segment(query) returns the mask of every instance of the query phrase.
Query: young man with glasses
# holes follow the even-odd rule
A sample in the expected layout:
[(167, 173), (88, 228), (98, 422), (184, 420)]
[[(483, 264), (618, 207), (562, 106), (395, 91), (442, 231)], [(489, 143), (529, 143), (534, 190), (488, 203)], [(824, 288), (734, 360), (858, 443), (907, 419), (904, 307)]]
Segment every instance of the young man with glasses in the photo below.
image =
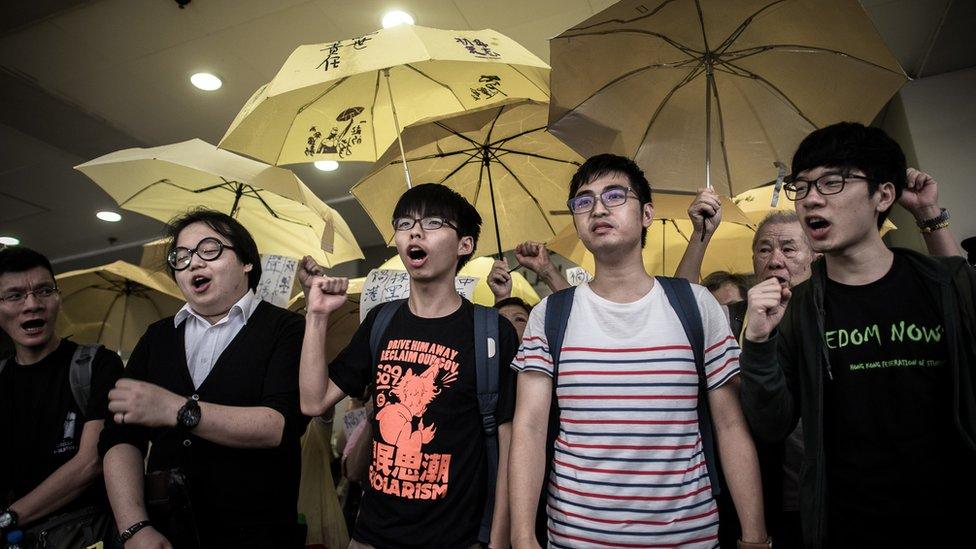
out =
[[(11, 358), (0, 357), (0, 440), (4, 440), (0, 458), (0, 532), (19, 529), (27, 532), (26, 547), (34, 547), (53, 516), (62, 516), (65, 526), (45, 534), (51, 547), (61, 547), (73, 541), (80, 547), (83, 534), (76, 527), (82, 521), (90, 521), (94, 536), (87, 542), (111, 541), (113, 528), (101, 476), (101, 464), (97, 451), (97, 442), (104, 423), (108, 393), (122, 372), (122, 363), (118, 355), (102, 347), (88, 348), (57, 336), (56, 323), (62, 299), (49, 260), (34, 250), (17, 246), (0, 250), (0, 328), (13, 339), (15, 354)], [(87, 388), (71, 381), (81, 371), (91, 376)]]
[[(305, 538), (297, 524), (297, 502), (300, 473), (300, 438), (307, 424), (298, 403), (298, 371), (303, 323), (301, 316), (259, 300), (254, 293), (261, 275), (260, 257), (253, 238), (240, 223), (228, 215), (208, 210), (195, 210), (170, 223), (168, 232), (172, 242), (166, 263), (188, 303), (175, 315), (150, 326), (133, 351), (123, 377), (109, 394), (111, 416), (100, 440), (108, 492), (125, 547), (303, 547)], [(150, 442), (145, 487), (143, 469), (144, 455)]]
[[(350, 547), (454, 548), (479, 547), (479, 529), (487, 512), (491, 514), (490, 547), (505, 547), (508, 539), (507, 460), (513, 404), (514, 376), (507, 366), (513, 359), (519, 344), (513, 326), (499, 315), (497, 340), (488, 340), (487, 353), (499, 359), (497, 405), (494, 415), (499, 450), (496, 486), (487, 486), (489, 468), (476, 368), (475, 319), (479, 311), (455, 290), (455, 275), (475, 251), (482, 221), (476, 209), (456, 192), (438, 183), (415, 186), (401, 196), (393, 211), (394, 242), (411, 279), (409, 299), (394, 308), (385, 330), (373, 330), (379, 316), (395, 304), (382, 305), (369, 312), (350, 343), (329, 365), (324, 359), (330, 314), (346, 302), (347, 279), (322, 276), (320, 268), (308, 257), (299, 272), (307, 297), (306, 329), (301, 364), (302, 411), (310, 415), (322, 415), (346, 395), (360, 395), (373, 383), (372, 452), (365, 493)], [(490, 493), (494, 491), (494, 505), (489, 507)]]
[[(703, 420), (713, 425), (727, 486), (736, 502), (742, 525), (744, 546), (767, 547), (756, 454), (738, 403), (738, 347), (720, 306), (703, 286), (691, 286), (689, 296), (701, 319), (702, 349), (694, 350), (661, 281), (646, 273), (641, 252), (653, 217), (650, 187), (640, 168), (629, 159), (609, 154), (588, 158), (570, 182), (568, 205), (581, 240), (596, 260), (595, 279), (576, 288), (558, 357), (558, 371), (553, 379), (555, 353), (550, 351), (546, 324), (547, 310), (555, 297), (549, 296), (533, 309), (513, 368), (520, 371), (510, 467), (514, 546), (538, 547), (535, 517), (541, 489), (545, 486), (548, 544), (552, 547), (648, 547), (652, 546), (715, 547), (718, 541), (718, 516), (703, 445)], [(550, 407), (558, 403), (559, 413), (550, 476), (545, 478)], [(695, 357), (700, 351), (702, 358), (710, 417), (699, 418), (699, 377)]]
[[(792, 288), (772, 277), (751, 289), (742, 355), (743, 405), (755, 434), (770, 441), (783, 440), (802, 418), (805, 456), (800, 478), (800, 511), (805, 547), (894, 547), (951, 546), (970, 536), (968, 522), (976, 511), (970, 495), (976, 487), (976, 380), (973, 370), (976, 348), (972, 330), (976, 319), (976, 272), (960, 257), (931, 257), (907, 250), (886, 248), (878, 231), (893, 204), (902, 196), (910, 176), (914, 199), (937, 205), (931, 181), (907, 170), (901, 148), (880, 129), (844, 122), (813, 132), (801, 143), (792, 161), (792, 173), (784, 186), (814, 252), (824, 255), (812, 265), (811, 279)], [(948, 213), (935, 205), (919, 225), (930, 247), (953, 237), (948, 231)]]

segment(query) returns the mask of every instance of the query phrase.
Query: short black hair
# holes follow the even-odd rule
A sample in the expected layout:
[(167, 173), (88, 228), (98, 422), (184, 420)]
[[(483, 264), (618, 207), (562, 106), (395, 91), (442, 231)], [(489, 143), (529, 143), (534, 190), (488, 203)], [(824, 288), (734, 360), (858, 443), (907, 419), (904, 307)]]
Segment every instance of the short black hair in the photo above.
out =
[[(252, 269), (248, 273), (248, 285), (251, 290), (256, 290), (261, 277), (261, 259), (255, 241), (247, 229), (238, 221), (231, 216), (218, 211), (205, 208), (195, 208), (171, 220), (167, 226), (165, 236), (170, 240), (169, 251), (175, 249), (177, 238), (181, 232), (190, 225), (199, 222), (204, 223), (219, 234), (229, 240), (242, 264), (252, 264)], [(175, 271), (166, 263), (171, 275), (175, 275)]]
[[(906, 185), (906, 174), (907, 166), (905, 156), (900, 146), (881, 129), (852, 122), (842, 122), (816, 130), (808, 135), (800, 144), (792, 159), (791, 178), (795, 178), (801, 172), (820, 167), (827, 167), (845, 170), (857, 169), (863, 172), (868, 180), (868, 192), (871, 197), (882, 183), (891, 182), (895, 188), (895, 202), (900, 197)], [(879, 213), (877, 224), (879, 230), (890, 213), (890, 209)]]
[[(459, 239), (467, 236), (472, 238), (474, 246), (472, 250), (476, 250), (481, 228), (482, 218), (475, 207), (471, 204), (460, 194), (447, 186), (436, 183), (425, 183), (413, 187), (401, 195), (394, 209), (391, 221), (398, 218), (414, 216), (420, 218), (430, 216), (442, 217), (456, 226)], [(459, 257), (456, 272), (473, 257), (473, 253)]]
[(532, 306), (519, 297), (512, 296), (501, 300), (495, 303), (493, 307), (500, 310), (502, 308), (506, 306), (513, 305), (518, 306), (524, 309), (527, 313), (531, 313)]
[(747, 297), (749, 288), (752, 286), (752, 277), (744, 274), (732, 273), (725, 271), (716, 271), (706, 276), (702, 281), (702, 285), (706, 287), (710, 292), (714, 292), (727, 283), (731, 283), (738, 288), (744, 301)]
[[(581, 187), (601, 177), (615, 173), (624, 175), (628, 178), (631, 187), (640, 201), (641, 207), (645, 204), (653, 204), (651, 187), (642, 169), (632, 160), (626, 157), (606, 153), (590, 157), (581, 165), (571, 179), (567, 200), (573, 198)], [(647, 227), (641, 231), (641, 243), (642, 249), (646, 244)]]
[(54, 280), (55, 274), (51, 264), (47, 257), (29, 247), (19, 246), (11, 246), (0, 249), (0, 275), (8, 273), (17, 273), (27, 271), (36, 267), (42, 267), (48, 271)]

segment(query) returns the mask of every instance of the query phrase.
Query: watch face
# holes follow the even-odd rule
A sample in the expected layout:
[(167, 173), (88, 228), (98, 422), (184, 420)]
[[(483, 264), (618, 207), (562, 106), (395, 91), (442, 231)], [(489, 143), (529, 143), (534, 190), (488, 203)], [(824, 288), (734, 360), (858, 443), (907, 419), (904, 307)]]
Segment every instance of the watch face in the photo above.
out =
[(2, 513), (0, 516), (0, 529), (9, 527), (13, 521), (11, 515), (8, 513)]
[(192, 403), (188, 403), (179, 411), (178, 420), (180, 426), (186, 429), (191, 429), (197, 426), (201, 418), (201, 410), (194, 400)]

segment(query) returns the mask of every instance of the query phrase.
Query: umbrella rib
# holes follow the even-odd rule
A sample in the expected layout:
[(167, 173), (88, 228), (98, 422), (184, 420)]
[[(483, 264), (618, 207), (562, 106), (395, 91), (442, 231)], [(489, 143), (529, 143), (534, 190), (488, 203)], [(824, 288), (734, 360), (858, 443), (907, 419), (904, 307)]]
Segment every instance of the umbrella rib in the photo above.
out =
[(493, 147), (492, 152), (502, 152), (519, 155), (532, 157), (551, 161), (559, 163), (569, 164), (579, 166), (578, 162), (570, 160), (566, 160), (528, 152), (498, 147)]
[(491, 124), (485, 137), (485, 141), (480, 145), (483, 147), (490, 147), (491, 141), (491, 136), (497, 122), (504, 110), (505, 106), (499, 108)]
[(439, 122), (433, 122), (439, 127), (440, 127), (451, 134), (461, 139), (470, 143), (476, 148), (480, 149), (483, 145), (472, 139), (466, 136), (447, 126), (443, 122), (437, 121)]
[(755, 46), (750, 48), (728, 52), (722, 56), (722, 62), (738, 61), (740, 59), (775, 50), (787, 50), (793, 53), (824, 54), (831, 54), (850, 59), (877, 69), (900, 76), (904, 76), (898, 72), (860, 57), (842, 51), (814, 46), (810, 46), (799, 44), (766, 44), (768, 45)]
[(494, 151), (490, 151), (490, 153), (497, 163), (501, 165), (513, 178), (527, 195), (536, 205), (547, 225), (552, 233), (557, 233), (546, 215), (543, 207), (533, 193), (529, 191), (516, 174), (500, 159), (494, 153)]
[(106, 325), (107, 319), (110, 316), (112, 309), (119, 298), (123, 294), (117, 293), (115, 297), (112, 301), (108, 307), (105, 315), (103, 318), (96, 341), (101, 341), (102, 335), (104, 331)]
[(658, 5), (653, 11), (628, 20), (617, 18), (612, 19), (587, 26), (575, 27), (569, 31), (587, 29), (611, 23), (625, 24), (630, 23), (651, 17), (675, 0), (665, 0)]
[(669, 37), (657, 32), (639, 29), (612, 29), (614, 30), (586, 32), (568, 35), (565, 34), (552, 40), (598, 36), (604, 36), (614, 34), (624, 34), (629, 33), (658, 38), (675, 48), (677, 50), (691, 57), (697, 57), (703, 53), (674, 40)]
[(540, 127), (534, 128), (527, 130), (502, 138), (497, 141), (493, 142), (488, 142), (486, 146), (493, 148), (499, 148), (498, 146), (510, 141), (526, 135), (540, 131), (545, 131), (547, 126), (542, 126)]
[(714, 94), (718, 117), (720, 140), (720, 146), (726, 171), (727, 181), (729, 189), (729, 197), (734, 196), (732, 188), (732, 176), (730, 168), (726, 143), (726, 138), (724, 128), (724, 120), (720, 98), (716, 82), (712, 78), (711, 87)]
[(458, 104), (464, 107), (464, 104), (451, 87), (439, 81), (428, 75), (424, 72), (410, 64), (407, 64), (404, 66), (416, 72), (425, 78), (438, 85), (446, 89), (454, 97)]
[[(416, 157), (408, 159), (407, 162), (411, 162), (434, 159), (435, 158), (444, 158), (460, 154), (465, 154), (471, 156), (473, 156), (471, 152), (476, 149), (467, 149), (465, 150), (460, 150), (452, 152), (448, 152), (436, 153), (420, 157)], [(389, 165), (403, 164), (403, 159), (397, 158), (390, 161)]]
[(721, 61), (722, 64), (729, 66), (741, 72), (746, 75), (745, 77), (753, 79), (763, 83), (770, 88), (787, 104), (800, 116), (814, 128), (819, 128), (819, 125), (814, 122), (781, 90), (775, 85), (761, 76), (727, 61)]
[(787, 0), (775, 0), (761, 8), (747, 18), (720, 44), (716, 47), (716, 51), (723, 55), (728, 48), (729, 48), (755, 19), (759, 14), (773, 6)]
[(703, 43), (705, 51), (708, 52), (710, 51), (708, 44), (707, 37), (704, 25), (704, 19), (700, 3), (700, 0), (695, 0), (695, 4), (699, 20)]
[(674, 219), (669, 218), (668, 221), (670, 221), (674, 227), (676, 231), (686, 242), (686, 243), (690, 242), (688, 236), (684, 234), (684, 233), (677, 224)]
[(547, 97), (551, 96), (550, 95), (550, 91), (547, 89), (541, 87), (537, 84), (514, 65), (508, 64), (507, 66), (513, 70), (521, 76), (528, 81), (537, 89), (541, 92)]
[(477, 159), (480, 161), (477, 156), (471, 155), (469, 159), (464, 161), (453, 170), (442, 178), (439, 182), (442, 184), (455, 174), (473, 161)]
[(680, 62), (649, 65), (638, 68), (616, 77), (595, 91), (570, 109), (567, 110), (567, 114), (578, 109), (587, 102), (613, 86), (633, 76), (651, 69), (670, 68), (682, 68), (693, 63), (698, 63), (696, 69), (701, 67), (701, 60), (698, 58), (692, 58)]
[(700, 62), (698, 67), (672, 88), (666, 95), (656, 109), (648, 124), (637, 148), (631, 158), (636, 158), (643, 147), (647, 137), (658, 117), (677, 90), (688, 84), (699, 75), (703, 73), (704, 63)]

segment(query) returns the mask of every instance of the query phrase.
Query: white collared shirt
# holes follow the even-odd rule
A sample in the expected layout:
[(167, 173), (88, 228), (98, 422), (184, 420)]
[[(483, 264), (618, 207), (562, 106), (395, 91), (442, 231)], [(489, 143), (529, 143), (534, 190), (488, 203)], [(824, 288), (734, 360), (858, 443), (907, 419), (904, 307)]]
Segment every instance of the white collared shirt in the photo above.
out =
[(225, 317), (213, 325), (203, 317), (198, 314), (187, 303), (174, 316), (174, 324), (177, 328), (185, 319), (186, 323), (184, 337), (187, 366), (195, 388), (199, 388), (210, 373), (222, 353), (247, 322), (261, 301), (250, 289), (240, 300), (233, 305)]

